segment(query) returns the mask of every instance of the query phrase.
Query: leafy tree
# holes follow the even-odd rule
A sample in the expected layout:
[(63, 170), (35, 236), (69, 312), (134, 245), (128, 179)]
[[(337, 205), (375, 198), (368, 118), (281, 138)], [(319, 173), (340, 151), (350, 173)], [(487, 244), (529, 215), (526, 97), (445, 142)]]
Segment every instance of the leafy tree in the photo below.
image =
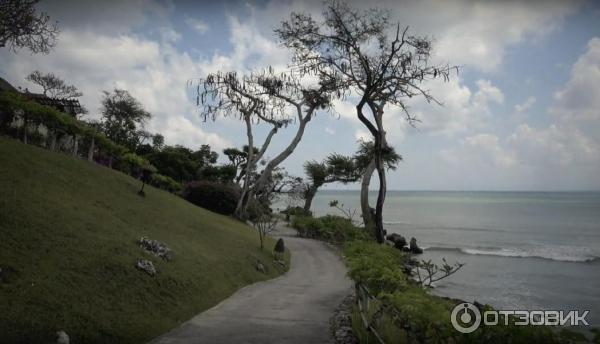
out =
[(408, 35), (408, 28), (401, 30), (400, 25), (391, 25), (389, 11), (372, 9), (363, 12), (352, 9), (343, 1), (330, 1), (326, 5), (322, 20), (318, 22), (306, 13), (292, 13), (290, 19), (283, 22), (276, 32), (285, 46), (292, 50), (294, 63), (293, 67), (305, 74), (318, 76), (321, 84), (330, 84), (340, 86), (344, 96), (356, 96), (356, 115), (372, 135), (375, 149), (375, 166), (379, 179), (379, 188), (375, 212), (375, 235), (379, 243), (384, 243), (383, 208), (387, 187), (383, 156), (388, 149), (383, 122), (384, 111), (391, 105), (402, 109), (408, 121), (413, 124), (417, 120), (411, 116), (405, 103), (406, 99), (421, 95), (428, 101), (437, 101), (421, 84), (427, 80), (441, 78), (448, 80), (451, 69), (448, 65), (433, 65), (429, 63), (432, 45), (430, 38)]
[(203, 170), (211, 167), (217, 160), (218, 154), (210, 149), (210, 145), (202, 145), (200, 149), (195, 151), (183, 146), (178, 145), (174, 146), (167, 146), (159, 151), (154, 150), (152, 153), (146, 156), (149, 161), (158, 169), (159, 173), (169, 177), (181, 183), (183, 183), (198, 179), (207, 179), (211, 180), (215, 179), (222, 180), (228, 179), (229, 181), (234, 178), (227, 177), (232, 173), (225, 170), (219, 170), (211, 169), (203, 172)]
[(59, 32), (58, 26), (56, 22), (51, 22), (49, 16), (45, 13), (36, 13), (35, 6), (40, 0), (0, 0), (0, 47), (7, 47), (15, 52), (22, 48), (27, 48), (33, 53), (41, 53), (48, 54), (55, 45), (57, 36)]
[[(249, 154), (248, 150), (249, 150), (248, 145), (244, 145), (242, 151), (234, 147), (224, 149), (223, 152), (225, 156), (229, 159), (231, 165), (235, 168), (236, 172), (234, 180), (237, 185), (244, 177), (246, 173), (246, 168)], [(258, 156), (259, 152), (258, 148), (254, 147), (252, 152), (253, 156)]]
[(161, 150), (164, 146), (164, 136), (158, 133), (153, 136), (152, 137), (152, 148), (157, 151)]
[(340, 154), (332, 153), (323, 162), (309, 161), (304, 164), (304, 170), (310, 182), (306, 187), (305, 192), (305, 197), (304, 212), (310, 211), (311, 204), (319, 188), (326, 184), (336, 182), (349, 183), (357, 181), (362, 176), (353, 157), (347, 157)]
[(83, 93), (78, 90), (74, 85), (67, 85), (64, 80), (60, 78), (52, 73), (43, 74), (39, 71), (36, 70), (30, 74), (26, 78), (27, 80), (40, 86), (43, 90), (43, 94), (49, 97), (54, 98), (65, 99), (82, 97)]
[(101, 102), (102, 106), (102, 125), (103, 131), (106, 137), (118, 144), (125, 146), (134, 152), (137, 146), (147, 137), (146, 133), (141, 130), (147, 121), (151, 118), (151, 114), (144, 109), (140, 102), (130, 95), (128, 91), (115, 88), (113, 92), (103, 91), (104, 96)]

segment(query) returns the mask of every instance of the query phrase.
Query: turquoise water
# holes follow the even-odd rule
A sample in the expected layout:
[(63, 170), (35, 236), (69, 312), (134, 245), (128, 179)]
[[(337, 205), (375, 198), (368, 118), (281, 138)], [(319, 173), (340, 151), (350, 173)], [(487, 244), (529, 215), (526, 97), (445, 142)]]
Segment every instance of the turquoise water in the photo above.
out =
[[(387, 194), (384, 212), (384, 220), (387, 231), (401, 234), (409, 239), (414, 236), (425, 250), (423, 258), (440, 261), (443, 256), (450, 262), (457, 261), (467, 263), (460, 272), (436, 284), (435, 293), (490, 304), (500, 309), (529, 310), (589, 310), (588, 321), (600, 326), (600, 192), (414, 192), (392, 191)], [(318, 216), (338, 211), (328, 206), (329, 201), (337, 199), (348, 208), (359, 208), (359, 191), (321, 191), (313, 202), (313, 212)], [(371, 205), (377, 196), (371, 193)]]

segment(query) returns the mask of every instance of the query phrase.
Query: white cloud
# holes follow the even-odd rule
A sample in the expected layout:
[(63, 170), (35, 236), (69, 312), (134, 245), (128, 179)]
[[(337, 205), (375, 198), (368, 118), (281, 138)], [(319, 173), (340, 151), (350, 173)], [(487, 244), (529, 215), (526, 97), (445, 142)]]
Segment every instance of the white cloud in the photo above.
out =
[(533, 96), (529, 96), (523, 103), (515, 105), (514, 110), (516, 115), (517, 114), (521, 114), (526, 112), (531, 109), (536, 102), (536, 98)]
[(481, 164), (494, 166), (504, 168), (509, 168), (515, 164), (515, 158), (512, 153), (502, 147), (497, 136), (493, 134), (486, 133), (482, 133), (471, 136), (465, 138), (457, 148), (442, 150), (440, 156), (447, 162), (454, 164), (463, 164), (472, 168)]
[(570, 79), (566, 84), (564, 88), (556, 92), (554, 96), (556, 103), (552, 110), (552, 112), (558, 115), (564, 120), (600, 120), (600, 98), (598, 95), (600, 88), (600, 38), (596, 37), (588, 41), (587, 50), (577, 61), (571, 69)]
[(597, 142), (587, 136), (576, 128), (572, 127), (561, 126), (553, 124), (546, 128), (542, 129), (536, 129), (531, 127), (527, 124), (522, 124), (517, 127), (515, 131), (508, 139), (508, 143), (518, 156), (519, 162), (526, 165), (531, 165), (540, 167), (558, 165), (568, 166), (576, 164), (583, 165), (589, 164), (596, 165), (600, 164), (600, 148)]
[(330, 128), (331, 127), (325, 127), (324, 130), (327, 134), (331, 135), (335, 135), (336, 133), (336, 131), (335, 130)]
[(495, 104), (503, 104), (504, 96), (501, 90), (495, 86), (488, 80), (478, 80), (476, 84), (478, 88), (474, 93), (467, 86), (462, 84), (460, 79), (455, 78), (448, 82), (436, 81), (428, 84), (431, 94), (441, 102), (442, 106), (432, 103), (428, 103), (421, 98), (409, 102), (411, 114), (421, 121), (416, 125), (422, 131), (434, 134), (442, 134), (450, 136), (461, 133), (483, 128), (490, 115), (490, 105)]
[(205, 34), (210, 30), (210, 26), (204, 21), (200, 19), (196, 18), (185, 18), (185, 23), (191, 28), (201, 35)]

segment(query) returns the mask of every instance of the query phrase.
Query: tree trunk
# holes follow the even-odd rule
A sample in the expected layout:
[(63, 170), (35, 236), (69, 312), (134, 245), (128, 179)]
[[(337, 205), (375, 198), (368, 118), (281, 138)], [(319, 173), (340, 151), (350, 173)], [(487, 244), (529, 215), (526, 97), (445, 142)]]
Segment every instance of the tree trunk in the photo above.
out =
[[(295, 136), (288, 146), (265, 166), (263, 171), (250, 192), (252, 194), (265, 188), (267, 183), (271, 176), (273, 170), (288, 157), (292, 154), (299, 143), (304, 133), (307, 123), (312, 119), (312, 115), (314, 111), (314, 107), (308, 109), (304, 118), (302, 118), (302, 110), (301, 106), (297, 106), (298, 115), (300, 119), (298, 128)], [(245, 210), (249, 204), (245, 204)]]
[(386, 179), (384, 161), (383, 156), (384, 150), (387, 146), (382, 120), (383, 112), (383, 106), (379, 107), (376, 107), (370, 104), (372, 111), (373, 111), (377, 126), (377, 134), (375, 142), (376, 150), (375, 158), (377, 171), (379, 179), (379, 188), (377, 201), (375, 211), (376, 238), (379, 243), (385, 243), (385, 233), (383, 225), (383, 207), (385, 200), (387, 188), (387, 183)]
[(77, 156), (78, 154), (78, 140), (76, 135), (73, 135), (73, 147), (72, 154), (73, 156)]
[(362, 178), (360, 199), (362, 216), (365, 228), (369, 233), (373, 233), (375, 226), (374, 218), (371, 213), (371, 208), (369, 204), (369, 187), (372, 176), (376, 168), (376, 162), (374, 158), (366, 168)]
[(312, 204), (312, 202), (316, 194), (317, 190), (317, 188), (313, 186), (312, 186), (307, 189), (305, 196), (305, 203), (303, 209), (306, 214), (309, 212)]
[(52, 131), (51, 133), (50, 150), (51, 151), (55, 151), (56, 147), (57, 139), (57, 135), (55, 131)]
[(26, 117), (24, 115), (23, 120), (23, 140), (24, 144), (27, 144), (28, 142), (27, 129), (28, 131), (28, 122)]
[(90, 162), (94, 161), (93, 160), (93, 156), (95, 147), (95, 139), (93, 135), (91, 138), (90, 146), (88, 150), (87, 160)]
[(248, 153), (246, 165), (246, 170), (245, 174), (244, 183), (242, 187), (242, 191), (235, 210), (234, 214), (236, 218), (243, 221), (247, 219), (246, 213), (246, 209), (245, 204), (248, 203), (251, 172), (253, 167), (254, 154), (254, 150), (253, 137), (252, 131), (250, 114), (246, 113), (244, 119), (246, 124), (246, 128), (248, 147)]

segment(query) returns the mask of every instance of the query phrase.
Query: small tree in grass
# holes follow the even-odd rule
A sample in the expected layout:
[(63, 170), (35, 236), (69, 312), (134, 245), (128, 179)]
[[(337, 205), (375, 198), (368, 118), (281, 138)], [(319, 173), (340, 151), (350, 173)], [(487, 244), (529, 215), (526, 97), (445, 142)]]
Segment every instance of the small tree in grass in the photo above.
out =
[(267, 235), (272, 232), (275, 228), (278, 222), (276, 218), (270, 214), (262, 213), (256, 217), (252, 223), (253, 227), (257, 230), (259, 237), (261, 250), (265, 249), (264, 248), (264, 241)]

